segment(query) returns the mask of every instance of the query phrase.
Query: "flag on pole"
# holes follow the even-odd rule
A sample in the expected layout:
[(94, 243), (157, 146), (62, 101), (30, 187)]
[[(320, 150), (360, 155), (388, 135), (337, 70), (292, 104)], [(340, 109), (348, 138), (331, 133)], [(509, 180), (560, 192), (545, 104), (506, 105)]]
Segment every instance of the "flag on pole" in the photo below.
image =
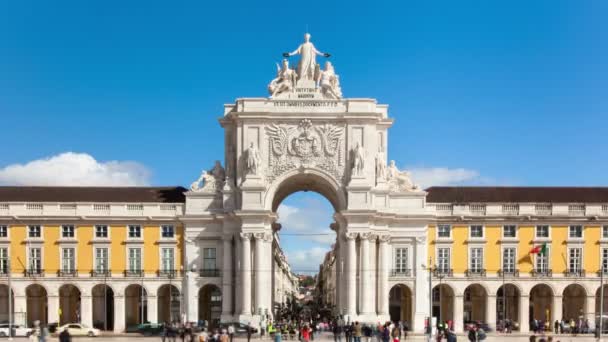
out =
[(547, 254), (547, 245), (548, 244), (544, 243), (541, 245), (533, 247), (530, 251), (530, 254), (534, 254), (545, 255)]

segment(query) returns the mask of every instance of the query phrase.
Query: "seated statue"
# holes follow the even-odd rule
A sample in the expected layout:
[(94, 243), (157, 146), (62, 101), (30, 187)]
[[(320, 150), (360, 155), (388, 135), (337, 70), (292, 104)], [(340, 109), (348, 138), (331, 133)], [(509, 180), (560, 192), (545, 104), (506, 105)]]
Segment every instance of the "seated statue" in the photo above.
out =
[(418, 186), (413, 183), (411, 179), (411, 174), (407, 171), (400, 171), (396, 166), (394, 160), (391, 160), (389, 165), (387, 169), (387, 178), (390, 188), (395, 191), (410, 190), (417, 190)]
[(320, 87), (321, 91), (325, 98), (336, 99), (340, 99), (342, 96), (342, 94), (339, 82), (339, 78), (336, 74), (333, 65), (327, 60), (325, 69), (319, 73), (318, 82), (318, 86)]
[(207, 171), (203, 170), (200, 177), (195, 181), (191, 185), (191, 190), (197, 192), (197, 191), (212, 192), (220, 191), (224, 184), (223, 184), (225, 177), (225, 172), (219, 161), (216, 161), (213, 169)]
[(277, 66), (277, 77), (271, 81), (268, 87), (268, 90), (271, 96), (269, 97), (273, 98), (282, 93), (294, 90), (297, 78), (296, 72), (288, 67), (289, 65), (287, 59), (283, 59), (282, 67)]

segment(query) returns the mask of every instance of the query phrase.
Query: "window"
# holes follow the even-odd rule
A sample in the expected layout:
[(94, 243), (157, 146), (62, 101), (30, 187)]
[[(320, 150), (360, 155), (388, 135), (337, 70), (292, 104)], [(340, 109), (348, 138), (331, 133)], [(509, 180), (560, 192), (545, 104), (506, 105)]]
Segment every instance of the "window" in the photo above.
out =
[(96, 225), (95, 228), (95, 237), (98, 238), (108, 238), (108, 226), (106, 225)]
[(62, 272), (66, 272), (67, 273), (75, 271), (75, 248), (63, 248), (62, 251), (62, 267), (61, 265)]
[(408, 267), (408, 248), (396, 248), (395, 251), (395, 272), (400, 273), (402, 273), (406, 271)]
[(515, 268), (516, 248), (511, 247), (507, 248), (503, 248), (503, 263), (502, 267), (504, 273), (513, 273), (515, 270)]
[(0, 238), (7, 238), (8, 236), (8, 226), (4, 225), (0, 225)]
[(608, 239), (608, 225), (606, 225), (602, 227), (602, 238), (607, 239)]
[(437, 267), (440, 272), (448, 272), (450, 268), (450, 249), (448, 248), (438, 248)]
[(0, 248), (0, 274), (6, 274), (8, 273), (9, 265), (9, 261), (8, 248), (4, 247), (5, 248)]
[(572, 272), (580, 272), (582, 268), (582, 248), (570, 248), (569, 251), (569, 271)]
[(470, 237), (473, 238), (483, 238), (483, 226), (479, 225), (473, 225), (471, 226), (470, 227)]
[(538, 225), (536, 228), (536, 238), (549, 238), (549, 226), (547, 225)]
[(109, 262), (108, 257), (108, 248), (96, 248), (95, 251), (95, 271), (99, 273), (103, 273), (107, 271), (108, 271), (108, 266)]
[(30, 248), (29, 251), (29, 267), (30, 271), (37, 273), (41, 273), (42, 268), (41, 249), (42, 248)]
[(438, 225), (438, 238), (450, 238), (451, 236), (451, 227), (450, 225), (442, 224), (443, 225)]
[(608, 273), (608, 248), (603, 248), (602, 250), (601, 261), (601, 265), (602, 269), (601, 270), (604, 274)]
[(516, 236), (517, 227), (514, 225), (507, 225), (503, 226), (503, 237), (506, 238), (515, 238)]
[(62, 238), (74, 238), (74, 226), (72, 225), (64, 225), (60, 228), (62, 229)]
[(161, 251), (161, 259), (162, 271), (167, 272), (174, 271), (174, 249), (172, 248), (162, 248)]
[(539, 272), (543, 273), (548, 271), (549, 269), (549, 248), (547, 245), (547, 253), (543, 254), (537, 253), (536, 256), (535, 267), (536, 265), (536, 271)]
[(28, 226), (28, 237), (31, 238), (40, 238), (41, 236), (41, 226), (37, 225), (31, 225), (33, 226)]
[(483, 268), (483, 248), (471, 248), (470, 251), (470, 270), (473, 272), (481, 272)]
[(138, 239), (136, 238), (141, 238), (141, 226), (137, 225), (129, 225), (128, 228), (128, 237), (134, 239), (132, 238)]
[(164, 238), (174, 238), (175, 233), (174, 228), (174, 226), (170, 225), (164, 225), (162, 226), (161, 227), (161, 237)]
[(212, 270), (216, 269), (216, 248), (204, 248), (203, 251), (203, 269), (206, 270)]
[(569, 227), (569, 238), (582, 238), (583, 236), (583, 227), (580, 225), (573, 225)]
[(129, 248), (128, 251), (128, 271), (131, 272), (140, 272), (141, 270), (141, 248)]

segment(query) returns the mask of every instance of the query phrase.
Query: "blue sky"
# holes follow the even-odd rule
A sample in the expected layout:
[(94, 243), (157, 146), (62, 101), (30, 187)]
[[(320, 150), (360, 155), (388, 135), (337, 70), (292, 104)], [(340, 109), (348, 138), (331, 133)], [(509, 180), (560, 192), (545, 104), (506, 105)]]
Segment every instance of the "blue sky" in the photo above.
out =
[[(223, 135), (217, 119), (222, 113), (222, 105), (239, 97), (266, 96), (266, 87), (283, 52), (295, 49), (308, 29), (317, 48), (330, 53), (346, 97), (373, 97), (390, 106), (389, 113), (396, 121), (389, 137), (389, 158), (396, 159), (399, 166), (410, 168), (421, 184), (608, 185), (606, 174), (608, 87), (608, 1), (592, 1), (397, 1), (393, 2), (267, 1), (162, 2), (150, 1), (17, 1), (0, 3), (0, 114), (3, 141), (0, 145), (0, 184), (86, 184), (187, 185), (223, 154)], [(285, 203), (304, 210), (320, 203), (313, 195), (298, 195)]]

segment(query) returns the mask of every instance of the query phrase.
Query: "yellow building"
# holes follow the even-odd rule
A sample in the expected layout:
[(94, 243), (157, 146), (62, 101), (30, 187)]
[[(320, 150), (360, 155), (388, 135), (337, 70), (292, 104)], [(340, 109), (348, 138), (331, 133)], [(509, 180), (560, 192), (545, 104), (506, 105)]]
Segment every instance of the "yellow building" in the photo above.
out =
[(46, 323), (59, 323), (78, 322), (106, 330), (123, 331), (126, 327), (145, 321), (180, 320), (181, 308), (183, 226), (178, 219), (183, 211), (185, 189), (177, 187), (139, 188), (47, 187), (0, 187), (0, 272), (4, 277), (0, 290), (0, 320), (8, 321), (8, 282), (12, 290), (12, 309), (16, 322), (29, 325), (36, 320)]

